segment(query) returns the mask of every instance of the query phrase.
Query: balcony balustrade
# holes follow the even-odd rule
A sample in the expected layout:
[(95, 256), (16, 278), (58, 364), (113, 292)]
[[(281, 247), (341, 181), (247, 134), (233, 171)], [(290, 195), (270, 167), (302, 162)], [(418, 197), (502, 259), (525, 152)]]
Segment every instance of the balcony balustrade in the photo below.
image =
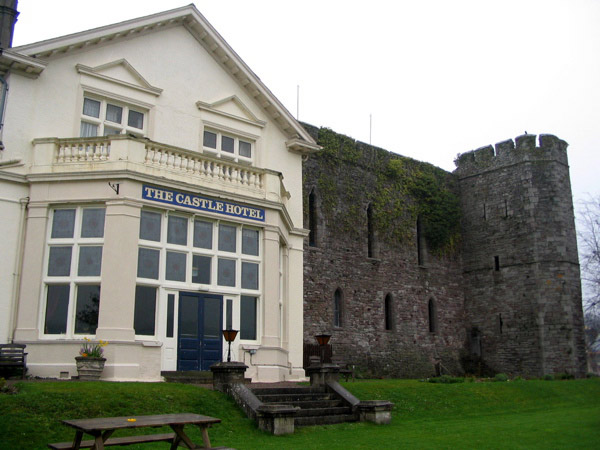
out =
[(93, 171), (130, 171), (180, 181), (209, 186), (219, 185), (220, 189), (242, 190), (247, 195), (266, 197), (268, 192), (277, 194), (277, 198), (270, 197), (274, 200), (285, 201), (283, 197), (289, 195), (281, 183), (280, 174), (270, 170), (256, 168), (192, 151), (125, 135), (88, 138), (43, 138), (34, 140), (33, 164), (31, 170), (33, 174), (56, 173), (69, 173)]

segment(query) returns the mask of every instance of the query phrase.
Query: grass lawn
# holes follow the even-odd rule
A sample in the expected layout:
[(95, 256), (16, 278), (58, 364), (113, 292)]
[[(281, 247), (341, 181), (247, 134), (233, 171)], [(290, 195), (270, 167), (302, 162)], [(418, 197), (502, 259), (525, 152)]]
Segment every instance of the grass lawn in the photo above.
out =
[[(383, 380), (342, 383), (358, 397), (365, 400), (387, 399), (395, 403), (391, 425), (379, 426), (367, 423), (359, 423), (299, 428), (294, 435), (277, 437), (262, 433), (225, 394), (192, 386), (162, 383), (54, 382), (26, 382), (18, 384), (19, 394), (0, 394), (0, 449), (44, 449), (47, 443), (72, 440), (74, 432), (60, 423), (60, 419), (193, 412), (220, 418), (223, 422), (210, 429), (212, 445), (225, 445), (240, 449), (414, 449), (537, 449), (600, 449), (600, 379), (561, 381), (527, 381), (439, 384), (426, 383), (413, 380)], [(167, 443), (129, 447), (129, 449), (166, 449)], [(202, 442), (199, 432), (190, 427), (189, 434), (196, 442)], [(159, 432), (148, 429), (149, 433)]]

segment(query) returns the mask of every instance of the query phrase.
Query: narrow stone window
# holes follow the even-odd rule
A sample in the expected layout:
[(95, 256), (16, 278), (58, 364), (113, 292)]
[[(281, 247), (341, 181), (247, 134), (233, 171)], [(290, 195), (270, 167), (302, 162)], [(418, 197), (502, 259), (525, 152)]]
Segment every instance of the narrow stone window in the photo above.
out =
[(485, 202), (483, 205), (483, 217), (484, 221), (487, 221), (487, 210)]
[(394, 326), (393, 319), (393, 302), (391, 294), (387, 294), (384, 301), (385, 323), (385, 329), (388, 330), (393, 330)]
[(429, 329), (430, 333), (435, 333), (437, 330), (437, 326), (436, 307), (434, 299), (429, 299), (428, 305), (428, 309)]
[(508, 217), (508, 203), (507, 199), (504, 199), (504, 217)]
[(472, 356), (481, 357), (481, 331), (476, 327), (472, 327), (470, 335), (470, 347)]
[(376, 258), (376, 249), (374, 228), (373, 219), (373, 209), (370, 203), (367, 209), (367, 221), (368, 243), (368, 258)]
[(498, 320), (499, 332), (501, 335), (503, 332), (503, 321), (502, 316), (499, 312), (498, 316)]
[(500, 265), (499, 256), (494, 256), (494, 265), (495, 271), (499, 271), (500, 269)]
[(309, 218), (308, 216), (309, 224), (309, 246), (313, 247), (317, 247), (317, 216), (318, 218), (317, 209), (317, 199), (314, 190), (309, 194)]
[(334, 292), (333, 312), (334, 314), (333, 323), (335, 327), (342, 327), (342, 292), (339, 288)]

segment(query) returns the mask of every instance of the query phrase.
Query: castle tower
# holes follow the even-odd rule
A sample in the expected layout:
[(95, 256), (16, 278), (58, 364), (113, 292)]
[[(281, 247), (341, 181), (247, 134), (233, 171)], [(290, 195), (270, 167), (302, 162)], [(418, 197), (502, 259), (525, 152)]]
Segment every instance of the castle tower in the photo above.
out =
[(536, 136), (527, 134), (516, 138), (516, 143), (510, 140), (460, 155), (456, 161), (461, 195), (463, 244), (463, 264), (465, 287), (465, 318), (469, 340), (466, 349), (495, 371), (533, 376), (566, 372), (578, 376), (585, 375), (586, 364), (580, 279), (572, 198), (566, 149), (568, 144), (552, 135), (540, 135), (537, 147)]

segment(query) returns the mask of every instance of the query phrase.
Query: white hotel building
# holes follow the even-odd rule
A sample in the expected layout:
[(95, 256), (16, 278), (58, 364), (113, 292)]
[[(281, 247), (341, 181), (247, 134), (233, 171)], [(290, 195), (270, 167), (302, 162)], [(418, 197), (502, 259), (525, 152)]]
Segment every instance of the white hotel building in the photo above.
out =
[(0, 280), (0, 342), (26, 343), (31, 376), (65, 378), (76, 375), (75, 360), (84, 338), (107, 341), (104, 380), (161, 380), (161, 371), (204, 370), (227, 356), (221, 330), (227, 328), (241, 330), (232, 346), (232, 359), (248, 364), (246, 376), (258, 381), (302, 379), (303, 311), (303, 241), (307, 233), (302, 224), (302, 157), (319, 149), (315, 142), (205, 19), (193, 5), (174, 10), (24, 46), (2, 50), (0, 65), (3, 108), (0, 159), (0, 220), (2, 273)]

